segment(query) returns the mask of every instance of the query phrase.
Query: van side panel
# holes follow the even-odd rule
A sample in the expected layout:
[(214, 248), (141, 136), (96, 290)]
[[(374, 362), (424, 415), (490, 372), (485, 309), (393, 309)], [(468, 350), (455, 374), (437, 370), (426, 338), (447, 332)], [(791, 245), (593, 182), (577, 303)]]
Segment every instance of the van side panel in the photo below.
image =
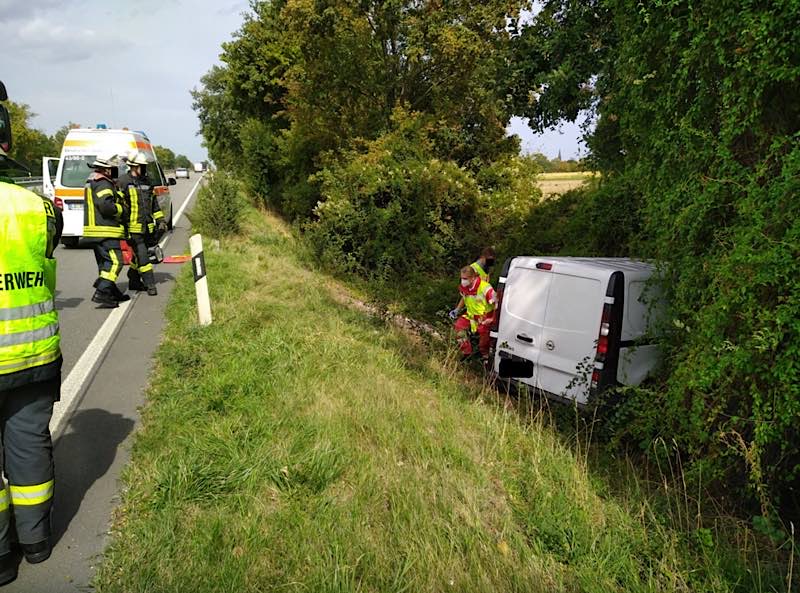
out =
[(658, 365), (660, 361), (660, 350), (658, 346), (654, 344), (645, 345), (621, 348), (617, 376), (617, 381), (623, 385), (633, 386), (640, 385), (647, 377)]
[(605, 287), (599, 279), (558, 273), (553, 275), (544, 328), (542, 334), (542, 346), (539, 361), (539, 379), (541, 388), (550, 393), (584, 403), (587, 399), (604, 301)]

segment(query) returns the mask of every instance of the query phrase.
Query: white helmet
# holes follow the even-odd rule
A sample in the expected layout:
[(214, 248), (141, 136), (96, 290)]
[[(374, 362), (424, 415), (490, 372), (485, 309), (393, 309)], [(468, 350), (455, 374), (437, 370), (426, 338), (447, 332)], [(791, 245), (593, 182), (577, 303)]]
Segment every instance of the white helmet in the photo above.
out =
[(118, 166), (118, 157), (116, 154), (111, 156), (98, 156), (93, 163), (87, 165), (89, 168), (98, 169), (111, 169)]
[(139, 151), (132, 151), (127, 158), (127, 162), (128, 166), (144, 166), (148, 164), (146, 156), (143, 152)]

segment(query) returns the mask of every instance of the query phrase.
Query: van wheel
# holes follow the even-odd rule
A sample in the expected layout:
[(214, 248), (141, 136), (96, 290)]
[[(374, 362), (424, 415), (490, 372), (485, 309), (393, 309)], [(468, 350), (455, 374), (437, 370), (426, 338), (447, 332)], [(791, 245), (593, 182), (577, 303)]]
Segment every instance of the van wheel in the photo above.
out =
[(65, 248), (77, 248), (79, 241), (79, 237), (64, 237), (61, 241)]
[(167, 221), (167, 226), (168, 230), (172, 231), (173, 229), (173, 208), (171, 204), (170, 206), (170, 213), (168, 223)]

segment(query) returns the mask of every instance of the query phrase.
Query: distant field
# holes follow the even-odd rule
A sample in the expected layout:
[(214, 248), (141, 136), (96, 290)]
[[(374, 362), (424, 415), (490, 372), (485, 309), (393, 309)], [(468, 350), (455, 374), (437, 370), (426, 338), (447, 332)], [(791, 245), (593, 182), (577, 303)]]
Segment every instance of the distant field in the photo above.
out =
[(582, 186), (586, 182), (598, 178), (600, 174), (592, 172), (571, 172), (567, 173), (544, 173), (539, 175), (539, 186), (542, 191), (543, 197), (559, 195)]

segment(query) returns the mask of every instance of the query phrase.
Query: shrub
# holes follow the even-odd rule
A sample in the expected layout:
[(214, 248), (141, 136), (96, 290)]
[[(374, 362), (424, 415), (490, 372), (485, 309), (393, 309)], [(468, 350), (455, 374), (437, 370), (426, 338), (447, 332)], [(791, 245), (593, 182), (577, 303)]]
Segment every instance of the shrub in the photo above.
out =
[(208, 236), (217, 238), (238, 233), (240, 229), (246, 203), (240, 191), (239, 183), (228, 174), (222, 171), (216, 171), (205, 186), (200, 189), (196, 205), (190, 217), (193, 228), (199, 232)]
[(428, 132), (412, 118), (397, 130), (365, 145), (363, 152), (351, 151), (329, 164), (313, 178), (321, 189), (322, 199), (315, 209), (316, 220), (306, 227), (317, 254), (325, 263), (345, 272), (354, 272), (369, 278), (394, 279), (420, 273), (437, 274), (461, 266), (485, 239), (485, 218), (480, 213), (481, 192), (473, 176), (452, 162), (441, 161), (428, 155)]

